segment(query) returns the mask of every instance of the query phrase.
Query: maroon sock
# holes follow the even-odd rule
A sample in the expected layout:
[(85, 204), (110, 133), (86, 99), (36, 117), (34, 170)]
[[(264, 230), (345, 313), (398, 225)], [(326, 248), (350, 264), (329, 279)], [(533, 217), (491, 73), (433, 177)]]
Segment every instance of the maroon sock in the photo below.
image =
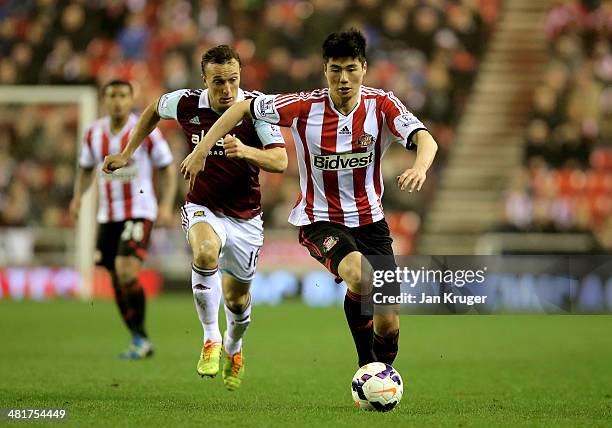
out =
[(399, 330), (396, 335), (391, 337), (383, 337), (378, 335), (374, 332), (373, 349), (377, 361), (387, 364), (392, 365), (398, 353)]
[(344, 302), (344, 309), (346, 317), (355, 345), (358, 357), (358, 363), (360, 367), (371, 362), (376, 361), (372, 350), (373, 336), (373, 320), (372, 315), (362, 315), (362, 296), (347, 290)]

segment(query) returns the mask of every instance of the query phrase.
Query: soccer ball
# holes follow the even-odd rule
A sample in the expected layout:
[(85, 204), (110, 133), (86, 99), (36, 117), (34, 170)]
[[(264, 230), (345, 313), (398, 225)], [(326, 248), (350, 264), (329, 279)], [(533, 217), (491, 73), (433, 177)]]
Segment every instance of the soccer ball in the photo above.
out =
[(390, 365), (378, 362), (374, 362), (363, 366), (356, 373), (353, 378), (351, 387), (353, 399), (356, 405), (363, 410), (386, 412), (392, 410), (401, 400), (403, 393), (403, 382), (399, 373)]

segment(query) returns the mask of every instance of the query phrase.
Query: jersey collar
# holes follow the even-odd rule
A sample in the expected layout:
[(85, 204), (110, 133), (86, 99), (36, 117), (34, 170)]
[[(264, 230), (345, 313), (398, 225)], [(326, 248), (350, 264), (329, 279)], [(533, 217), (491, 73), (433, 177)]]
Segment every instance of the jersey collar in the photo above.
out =
[(110, 115), (105, 117), (105, 126), (106, 130), (110, 136), (115, 137), (122, 135), (128, 130), (132, 128), (138, 118), (134, 113), (130, 113), (126, 122), (121, 129), (116, 133), (112, 132)]
[(358, 108), (360, 105), (362, 101), (362, 88), (363, 84), (359, 88), (358, 97), (358, 101), (357, 103), (351, 111), (347, 114), (346, 115), (337, 110), (331, 97), (329, 89), (327, 92), (327, 95), (328, 101), (332, 110), (339, 116), (344, 117), (348, 117), (352, 115)]
[[(209, 101), (208, 94), (208, 89), (204, 89), (201, 94), (199, 99), (199, 103), (198, 107), (203, 108), (212, 109), (212, 108)], [(237, 92), (236, 103), (245, 99), (244, 92), (240, 87)]]

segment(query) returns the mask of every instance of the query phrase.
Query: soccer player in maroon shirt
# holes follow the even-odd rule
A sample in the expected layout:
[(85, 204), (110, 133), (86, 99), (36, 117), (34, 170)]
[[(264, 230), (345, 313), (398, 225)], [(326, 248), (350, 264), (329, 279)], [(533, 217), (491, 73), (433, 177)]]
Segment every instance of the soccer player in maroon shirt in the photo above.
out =
[[(399, 335), (399, 307), (375, 305), (371, 312), (367, 303), (362, 311), (362, 301), (371, 302), (372, 284), (371, 280), (372, 260), (379, 260), (386, 269), (394, 269), (392, 242), (381, 204), (383, 189), (380, 160), (391, 144), (398, 143), (409, 149), (417, 149), (415, 163), (397, 178), (400, 189), (420, 190), (437, 150), (437, 144), (425, 127), (393, 94), (361, 85), (367, 69), (365, 37), (355, 29), (331, 34), (323, 44), (324, 73), (328, 83), (328, 88), (305, 92), (276, 95), (264, 95), (237, 103), (225, 112), (181, 165), (181, 170), (191, 185), (207, 160), (207, 154), (211, 147), (237, 123), (250, 117), (290, 128), (296, 144), (301, 192), (289, 218), (290, 223), (300, 227), (299, 240), (319, 262), (348, 285), (344, 306), (346, 316), (356, 347), (360, 367), (374, 360), (391, 364), (397, 355)], [(399, 292), (398, 283), (385, 287), (395, 293)]]
[[(204, 330), (203, 347), (196, 371), (201, 375), (213, 377), (218, 373), (222, 343), (226, 356), (223, 372), (224, 385), (230, 390), (238, 388), (244, 374), (244, 362), (242, 354), (242, 338), (250, 322), (251, 304), (249, 286), (254, 275), (260, 249), (263, 244), (263, 225), (260, 201), (259, 171), (283, 172), (287, 165), (287, 157), (279, 127), (263, 121), (246, 118), (211, 145), (204, 170), (194, 178), (182, 210), (182, 222), (193, 253), (192, 286), (197, 311)], [(121, 168), (146, 134), (162, 119), (174, 119), (180, 124), (191, 148), (199, 143), (223, 112), (236, 103), (262, 94), (240, 90), (240, 58), (229, 46), (221, 45), (209, 50), (203, 55), (201, 63), (205, 89), (175, 91), (162, 96), (144, 111), (126, 148), (121, 155), (106, 157), (104, 168), (109, 171)], [(225, 303), (227, 330), (222, 338), (218, 324), (218, 313), (222, 290)]]
[[(76, 219), (79, 213), (82, 195), (92, 184), (97, 174), (98, 204), (97, 263), (107, 269), (111, 277), (116, 302), (125, 323), (132, 335), (130, 347), (120, 356), (131, 359), (140, 359), (153, 355), (153, 348), (145, 330), (145, 294), (138, 278), (143, 259), (145, 258), (152, 226), (155, 219), (162, 226), (170, 221), (176, 189), (176, 169), (170, 148), (159, 130), (155, 129), (145, 136), (145, 144), (130, 157), (129, 165), (119, 174), (110, 175), (102, 173), (101, 168), (105, 156), (111, 153), (119, 153), (124, 149), (138, 117), (131, 112), (134, 104), (133, 89), (128, 81), (114, 80), (104, 85), (101, 90), (102, 102), (107, 115), (97, 120), (87, 129), (79, 154), (79, 167), (75, 184), (74, 195), (69, 208), (72, 217)], [(153, 183), (153, 167), (159, 168), (164, 186), (159, 207), (155, 195)]]

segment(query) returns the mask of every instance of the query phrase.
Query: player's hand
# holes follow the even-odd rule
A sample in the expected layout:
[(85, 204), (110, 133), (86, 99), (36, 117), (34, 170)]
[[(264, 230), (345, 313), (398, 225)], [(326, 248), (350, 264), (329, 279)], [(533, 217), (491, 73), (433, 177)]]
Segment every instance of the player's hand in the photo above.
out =
[(401, 191), (403, 191), (409, 187), (409, 192), (413, 192), (415, 190), (420, 191), (422, 186), (426, 179), (426, 169), (421, 167), (416, 167), (410, 168), (404, 171), (401, 175), (397, 177), (398, 185)]
[(75, 222), (78, 220), (80, 208), (81, 206), (81, 201), (80, 197), (76, 196), (71, 200), (71, 201), (69, 205), (69, 214), (72, 221)]
[(105, 156), (102, 168), (103, 172), (109, 174), (116, 170), (125, 166), (128, 164), (129, 160), (120, 154), (109, 155)]
[(192, 190), (194, 186), (196, 177), (204, 168), (206, 157), (205, 155), (194, 149), (183, 161), (181, 164), (181, 172), (183, 176), (189, 183), (189, 190)]
[(159, 206), (158, 216), (156, 220), (156, 226), (162, 227), (166, 227), (171, 225), (173, 214), (172, 206), (170, 207), (163, 204)]
[(226, 157), (230, 158), (243, 159), (246, 157), (246, 154), (249, 149), (249, 147), (242, 143), (240, 139), (232, 135), (226, 135), (224, 138), (223, 143)]

